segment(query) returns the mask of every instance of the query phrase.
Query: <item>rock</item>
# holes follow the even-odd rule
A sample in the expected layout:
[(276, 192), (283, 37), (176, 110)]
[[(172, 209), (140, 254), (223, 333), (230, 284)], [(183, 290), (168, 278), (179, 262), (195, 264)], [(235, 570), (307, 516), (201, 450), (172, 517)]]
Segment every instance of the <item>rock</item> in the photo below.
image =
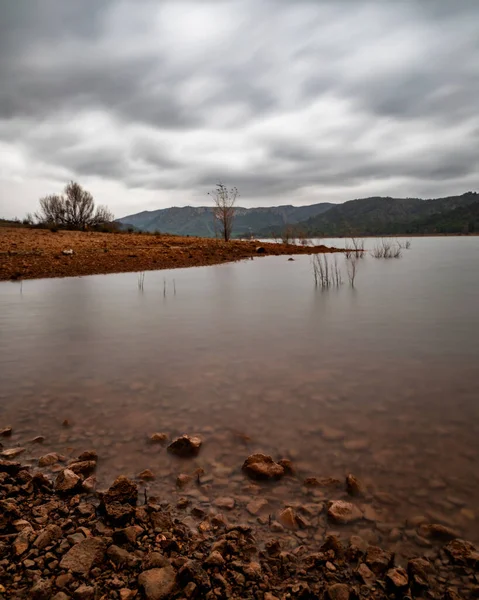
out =
[(185, 488), (185, 487), (193, 481), (193, 477), (191, 475), (185, 474), (179, 474), (176, 480), (176, 486), (181, 489)]
[(70, 585), (74, 578), (72, 574), (70, 573), (66, 573), (58, 576), (55, 581), (56, 586), (61, 589), (66, 588)]
[(95, 470), (97, 465), (96, 461), (80, 461), (72, 463), (67, 467), (76, 474), (81, 475), (85, 477), (91, 475)]
[(137, 591), (135, 590), (131, 590), (128, 588), (121, 588), (119, 591), (120, 600), (134, 600), (134, 599), (137, 595)]
[(233, 498), (229, 497), (220, 497), (215, 500), (214, 503), (215, 506), (222, 510), (233, 510), (235, 506), (235, 501)]
[(362, 519), (363, 515), (361, 511), (358, 507), (351, 503), (339, 500), (329, 502), (328, 515), (329, 519), (338, 524), (347, 524)]
[(13, 430), (11, 426), (8, 426), (0, 430), (0, 437), (11, 437)]
[(416, 590), (424, 589), (429, 587), (429, 574), (432, 573), (432, 567), (428, 560), (421, 558), (415, 558), (408, 561), (407, 569), (411, 583), (414, 587), (415, 591)]
[(280, 460), (279, 459), (278, 464), (283, 467), (285, 475), (290, 475), (290, 476), (294, 475), (294, 469), (292, 461), (288, 459), (284, 458)]
[(339, 487), (343, 486), (340, 480), (335, 478), (321, 478), (309, 477), (304, 480), (303, 484), (307, 487)]
[(111, 545), (107, 551), (107, 555), (109, 559), (119, 567), (132, 567), (139, 563), (140, 559), (133, 554), (115, 545)]
[(142, 565), (142, 569), (146, 571), (154, 568), (158, 568), (169, 567), (170, 565), (167, 558), (159, 552), (149, 552), (144, 559)]
[(40, 444), (44, 442), (45, 440), (44, 436), (37, 436), (30, 440), (30, 443), (35, 444)]
[(17, 462), (13, 462), (8, 460), (0, 459), (0, 473), (6, 473), (10, 475), (17, 475), (22, 468), (23, 468), (21, 464)]
[(265, 254), (266, 252), (266, 251), (265, 247), (261, 246), (257, 246), (259, 247), (256, 247), (255, 252), (258, 254)]
[(182, 458), (187, 458), (197, 456), (200, 450), (202, 443), (201, 439), (195, 435), (191, 437), (187, 435), (183, 435), (172, 442), (167, 448), (170, 453)]
[(87, 575), (92, 567), (102, 562), (105, 554), (106, 548), (104, 541), (100, 538), (87, 538), (82, 541), (74, 545), (61, 560), (60, 565), (61, 569), (69, 570), (77, 574)]
[(271, 456), (266, 455), (259, 453), (251, 455), (247, 458), (242, 467), (242, 469), (250, 478), (261, 480), (272, 480), (281, 478), (284, 474), (284, 468), (273, 460)]
[(65, 255), (73, 255), (74, 253), (73, 249), (64, 249), (63, 251), (62, 249), (62, 254)]
[(334, 428), (326, 426), (320, 427), (320, 432), (323, 438), (328, 441), (335, 441), (342, 440), (345, 436), (344, 432)]
[(33, 586), (30, 590), (29, 598), (32, 600), (50, 600), (51, 597), (52, 585), (50, 581), (45, 579), (39, 579)]
[(33, 531), (30, 525), (21, 530), (15, 539), (13, 545), (15, 556), (20, 556), (26, 552), (29, 548), (30, 540), (33, 534)]
[(95, 492), (97, 483), (97, 480), (95, 476), (90, 476), (82, 482), (82, 487), (87, 493), (91, 493)]
[(346, 584), (336, 583), (337, 584), (330, 585), (327, 589), (327, 595), (330, 600), (349, 600), (350, 596), (350, 589)]
[(267, 506), (268, 506), (268, 502), (269, 501), (264, 498), (258, 498), (249, 502), (246, 507), (247, 511), (252, 515), (255, 516), (262, 512), (263, 509)]
[(154, 433), (154, 434), (150, 436), (149, 441), (152, 443), (163, 445), (166, 445), (167, 442), (169, 437), (166, 433)]
[(77, 460), (78, 462), (89, 461), (98, 462), (98, 453), (94, 450), (87, 450), (89, 451), (85, 451), (79, 455)]
[(134, 507), (129, 504), (123, 504), (119, 502), (110, 502), (112, 503), (102, 504), (102, 510), (110, 521), (117, 525), (124, 525), (132, 518), (135, 513)]
[(41, 550), (49, 546), (55, 541), (61, 537), (62, 537), (62, 530), (59, 526), (54, 524), (50, 524), (38, 534), (33, 545)]
[(404, 591), (408, 588), (409, 582), (408, 575), (405, 569), (399, 567), (393, 568), (387, 571), (386, 578), (386, 584), (390, 591), (396, 593)]
[(73, 592), (73, 596), (74, 600), (92, 600), (95, 596), (95, 588), (91, 586), (85, 585), (87, 584), (82, 584)]
[(479, 564), (479, 554), (473, 544), (467, 541), (460, 539), (454, 539), (443, 548), (453, 563), (464, 565), (468, 564), (472, 566)]
[(175, 573), (172, 567), (159, 568), (155, 568), (141, 573), (138, 578), (138, 582), (140, 586), (144, 591), (147, 600), (162, 600), (168, 597), (173, 591), (175, 587)]
[(12, 448), (1, 451), (0, 454), (1, 457), (8, 460), (16, 458), (18, 456), (24, 452), (25, 452), (26, 448), (22, 448), (21, 447), (17, 448)]
[(343, 442), (343, 446), (346, 450), (353, 451), (360, 451), (365, 450), (369, 447), (370, 443), (367, 439), (354, 439), (352, 440), (347, 440)]
[(388, 552), (376, 546), (369, 546), (366, 553), (365, 561), (368, 567), (377, 575), (382, 575), (387, 572), (389, 568), (393, 566), (394, 555), (390, 552)]
[(59, 592), (53, 596), (51, 600), (69, 600), (70, 597), (65, 594), (66, 593), (59, 591), (61, 592)]
[(155, 479), (155, 476), (150, 469), (146, 469), (144, 470), (138, 474), (138, 478), (144, 481), (150, 481)]
[(43, 456), (38, 459), (38, 466), (41, 468), (47, 467), (55, 464), (59, 462), (59, 455), (56, 453), (52, 452), (47, 454)]
[(291, 530), (295, 530), (299, 528), (299, 527), (294, 510), (290, 506), (281, 511), (279, 515), (278, 520), (283, 526)]
[(418, 532), (420, 536), (428, 538), (435, 539), (443, 541), (450, 541), (455, 539), (459, 537), (459, 534), (457, 532), (450, 528), (440, 524), (424, 524), (419, 527)]
[(103, 495), (102, 499), (105, 504), (117, 502), (121, 504), (128, 504), (132, 506), (136, 506), (138, 497), (138, 485), (124, 476), (119, 476), (114, 482), (107, 492)]
[(204, 564), (210, 567), (214, 567), (221, 568), (225, 563), (225, 561), (219, 551), (213, 551), (207, 558)]
[(75, 492), (81, 483), (81, 479), (79, 476), (69, 469), (65, 469), (58, 474), (55, 483), (55, 491), (62, 493), (70, 493)]
[(361, 484), (357, 478), (351, 474), (348, 474), (346, 478), (346, 490), (349, 496), (360, 496), (363, 492), (363, 488)]
[(374, 574), (365, 563), (361, 563), (359, 566), (357, 571), (364, 584), (369, 586), (370, 585), (375, 581), (376, 577)]

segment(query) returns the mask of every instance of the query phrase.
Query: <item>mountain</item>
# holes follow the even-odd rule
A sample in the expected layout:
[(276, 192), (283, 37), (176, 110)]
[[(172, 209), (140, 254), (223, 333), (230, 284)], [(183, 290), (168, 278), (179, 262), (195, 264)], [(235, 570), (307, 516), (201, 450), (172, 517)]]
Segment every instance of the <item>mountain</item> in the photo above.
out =
[[(441, 223), (446, 224), (450, 219), (454, 219), (457, 227), (458, 221), (462, 224), (462, 228), (467, 227), (469, 216), (468, 206), (479, 202), (479, 195), (475, 192), (468, 192), (462, 195), (436, 199), (424, 200), (417, 198), (408, 198), (374, 197), (349, 201), (342, 204), (336, 204), (324, 213), (309, 218), (297, 225), (312, 236), (376, 235), (418, 233), (429, 233), (434, 231)], [(257, 233), (261, 235), (277, 235), (279, 231), (275, 228), (266, 228)], [(459, 211), (454, 215), (450, 216), (454, 211)]]
[[(175, 207), (150, 211), (145, 211), (123, 217), (117, 220), (125, 228), (132, 227), (139, 230), (150, 232), (157, 232), (206, 237), (215, 237), (213, 213), (212, 207), (189, 207)], [(273, 207), (251, 208), (236, 207), (233, 231), (233, 237), (245, 235), (267, 228), (283, 227), (287, 224), (294, 224), (316, 216), (328, 210), (334, 205), (330, 203), (321, 203), (308, 206), (294, 206), (288, 205)]]

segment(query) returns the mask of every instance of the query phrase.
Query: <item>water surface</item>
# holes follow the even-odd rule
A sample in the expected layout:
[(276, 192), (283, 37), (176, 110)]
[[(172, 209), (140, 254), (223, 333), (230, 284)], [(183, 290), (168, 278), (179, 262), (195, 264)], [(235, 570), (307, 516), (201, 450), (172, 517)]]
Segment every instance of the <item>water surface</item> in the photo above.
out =
[[(218, 496), (230, 495), (238, 500), (238, 514), (248, 520), (243, 508), (251, 494), (263, 494), (270, 499), (271, 512), (286, 504), (313, 502), (340, 494), (330, 490), (306, 491), (299, 482), (306, 476), (343, 478), (350, 471), (363, 480), (369, 490), (366, 501), (374, 507), (373, 520), (355, 526), (371, 541), (385, 543), (396, 525), (404, 532), (394, 548), (405, 553), (418, 541), (405, 520), (418, 515), (453, 527), (468, 538), (479, 542), (479, 525), (475, 513), (479, 500), (479, 402), (479, 237), (415, 238), (401, 259), (377, 260), (368, 255), (360, 261), (354, 289), (349, 286), (342, 256), (337, 256), (345, 279), (341, 288), (315, 289), (309, 256), (265, 257), (213, 267), (147, 272), (140, 291), (136, 273), (0, 284), (0, 425), (12, 423), (16, 432), (11, 444), (22, 444), (35, 435), (45, 435), (44, 447), (29, 450), (33, 458), (53, 449), (68, 455), (94, 446), (101, 456), (97, 476), (104, 485), (120, 472), (133, 476), (147, 467), (157, 475), (150, 491), (168, 499), (174, 495), (176, 474), (202, 467), (206, 473), (204, 486), (188, 492), (207, 507)], [(239, 471), (244, 458), (255, 450), (293, 459), (299, 477), (265, 489), (248, 486)], [(199, 458), (187, 463), (171, 459), (163, 449), (146, 444), (146, 437), (157, 430), (172, 435), (200, 432), (205, 442)], [(64, 418), (72, 422), (70, 429), (60, 426)]]

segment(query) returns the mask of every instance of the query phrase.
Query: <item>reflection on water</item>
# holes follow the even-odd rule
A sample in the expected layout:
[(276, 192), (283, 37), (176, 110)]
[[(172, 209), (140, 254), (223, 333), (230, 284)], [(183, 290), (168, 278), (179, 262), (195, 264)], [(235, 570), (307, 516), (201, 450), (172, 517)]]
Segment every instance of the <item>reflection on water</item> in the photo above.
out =
[[(398, 542), (394, 533), (395, 550), (425, 542), (405, 526), (406, 519), (420, 515), (453, 527), (473, 541), (479, 541), (479, 524), (475, 510), (479, 502), (478, 444), (479, 268), (479, 242), (477, 238), (416, 238), (400, 260), (379, 261), (367, 256), (360, 264), (354, 290), (347, 285), (324, 291), (314, 288), (309, 257), (271, 257), (214, 267), (146, 273), (143, 291), (138, 289), (136, 273), (24, 282), (21, 294), (19, 284), (0, 283), (0, 427), (11, 423), (17, 432), (11, 443), (23, 443), (38, 433), (47, 437), (43, 448), (32, 448), (31, 457), (53, 449), (67, 454), (94, 446), (100, 454), (98, 477), (103, 485), (120, 471), (132, 476), (148, 467), (157, 475), (150, 491), (169, 498), (175, 497), (175, 476), (202, 466), (206, 474), (201, 489), (181, 490), (177, 495), (194, 494), (198, 502), (210, 503), (217, 496), (234, 495), (240, 514), (253, 493), (267, 496), (272, 511), (286, 503), (312, 504), (339, 494), (325, 489), (305, 490), (300, 481), (307, 476), (343, 478), (350, 471), (363, 480), (369, 490), (365, 501), (373, 507), (372, 518), (357, 525), (366, 539), (387, 544), (396, 525), (404, 530)], [(254, 450), (293, 460), (299, 476), (264, 489), (248, 485), (239, 471), (244, 458)], [(156, 431), (175, 434), (199, 432), (205, 441), (199, 458), (185, 464), (169, 457), (163, 448), (146, 444), (147, 436)], [(71, 420), (71, 428), (61, 428), (63, 419)]]

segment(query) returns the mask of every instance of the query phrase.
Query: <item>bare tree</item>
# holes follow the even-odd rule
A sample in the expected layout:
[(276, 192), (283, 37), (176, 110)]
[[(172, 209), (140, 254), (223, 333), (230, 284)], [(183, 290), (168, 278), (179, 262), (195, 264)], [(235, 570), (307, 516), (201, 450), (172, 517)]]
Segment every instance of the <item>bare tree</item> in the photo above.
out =
[[(359, 264), (358, 260), (359, 256), (349, 256), (351, 257), (346, 257), (347, 271), (349, 281), (352, 287), (354, 287), (358, 264)], [(362, 257), (362, 253), (360, 256)]]
[(92, 226), (96, 226), (114, 221), (114, 217), (111, 211), (105, 206), (98, 206), (95, 210), (95, 204), (92, 195), (84, 189), (78, 183), (71, 181), (65, 188), (63, 196), (57, 195), (50, 195), (40, 199), (40, 211), (34, 214), (37, 221), (48, 225), (61, 226), (74, 229), (80, 229)]
[(215, 205), (213, 208), (213, 213), (215, 221), (215, 233), (216, 231), (216, 226), (218, 223), (222, 236), (226, 242), (230, 240), (232, 231), (235, 214), (235, 203), (238, 196), (238, 191), (236, 187), (229, 189), (221, 182), (216, 185), (216, 189), (209, 193), (213, 198)]

